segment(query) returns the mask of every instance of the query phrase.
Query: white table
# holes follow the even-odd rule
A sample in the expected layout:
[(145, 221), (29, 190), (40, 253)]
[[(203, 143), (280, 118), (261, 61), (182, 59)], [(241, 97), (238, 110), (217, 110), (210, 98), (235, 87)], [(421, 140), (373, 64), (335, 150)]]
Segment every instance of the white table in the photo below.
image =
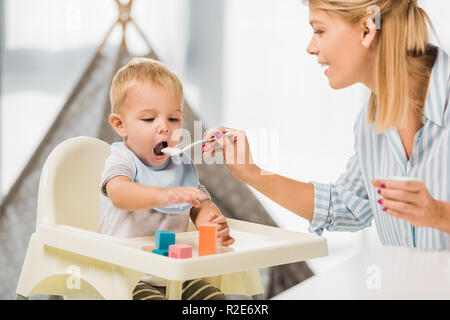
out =
[(276, 296), (272, 299), (281, 300), (328, 299), (450, 299), (450, 251), (430, 251), (410, 248), (392, 247), (374, 247), (366, 249), (333, 269), (312, 277)]

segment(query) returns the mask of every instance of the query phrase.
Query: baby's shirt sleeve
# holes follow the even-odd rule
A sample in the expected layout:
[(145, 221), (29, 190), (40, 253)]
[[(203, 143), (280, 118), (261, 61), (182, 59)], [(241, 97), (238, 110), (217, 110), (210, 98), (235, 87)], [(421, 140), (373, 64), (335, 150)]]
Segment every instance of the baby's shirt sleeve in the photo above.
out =
[(106, 187), (106, 183), (111, 179), (117, 176), (124, 176), (128, 177), (132, 181), (134, 181), (136, 170), (135, 166), (130, 156), (127, 151), (122, 148), (112, 145), (111, 148), (111, 152), (110, 156), (106, 160), (104, 169), (102, 173), (101, 180), (101, 191), (104, 196), (108, 197)]

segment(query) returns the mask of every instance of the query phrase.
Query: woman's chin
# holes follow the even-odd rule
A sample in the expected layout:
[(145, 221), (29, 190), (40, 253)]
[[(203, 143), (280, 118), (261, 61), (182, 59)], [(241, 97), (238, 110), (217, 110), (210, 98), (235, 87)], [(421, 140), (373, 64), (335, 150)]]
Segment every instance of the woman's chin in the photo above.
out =
[(346, 88), (352, 85), (342, 81), (337, 81), (331, 78), (329, 78), (329, 84), (331, 88), (337, 90)]

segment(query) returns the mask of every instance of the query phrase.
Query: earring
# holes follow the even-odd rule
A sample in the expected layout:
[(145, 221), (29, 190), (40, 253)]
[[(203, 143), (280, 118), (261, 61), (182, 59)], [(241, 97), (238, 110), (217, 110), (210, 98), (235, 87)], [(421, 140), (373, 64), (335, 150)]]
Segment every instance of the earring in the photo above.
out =
[(362, 41), (362, 45), (365, 47), (366, 46), (366, 42), (364, 41)]

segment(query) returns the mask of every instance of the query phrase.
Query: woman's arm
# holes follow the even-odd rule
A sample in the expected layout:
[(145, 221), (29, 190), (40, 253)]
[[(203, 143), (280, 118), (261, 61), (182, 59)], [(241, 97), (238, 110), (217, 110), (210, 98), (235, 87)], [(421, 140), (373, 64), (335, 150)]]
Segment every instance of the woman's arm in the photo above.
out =
[[(220, 128), (221, 132), (232, 131), (222, 140), (222, 133), (215, 137), (217, 142), (223, 148), (219, 151), (224, 155), (228, 167), (234, 176), (253, 187), (277, 203), (310, 222), (310, 230), (320, 235), (324, 229), (331, 231), (357, 231), (369, 226), (373, 218), (373, 212), (368, 196), (358, 159), (356, 148), (355, 153), (348, 161), (346, 170), (334, 184), (306, 183), (269, 173), (257, 167), (252, 160), (246, 136), (244, 131), (227, 128)], [(206, 145), (203, 152), (206, 156), (214, 154), (213, 146)], [(235, 138), (230, 142), (229, 137)]]
[(107, 181), (106, 186), (107, 195), (116, 207), (123, 210), (135, 211), (146, 210), (160, 206), (164, 206), (179, 203), (189, 203), (196, 207), (200, 206), (199, 198), (200, 199), (205, 195), (197, 188), (180, 187), (168, 189), (164, 188), (147, 186), (133, 182), (127, 176), (117, 176)]
[[(233, 143), (224, 136), (216, 136), (217, 143), (222, 147), (225, 160), (228, 167), (233, 176), (254, 188), (275, 202), (303, 218), (311, 222), (313, 218), (314, 208), (314, 187), (311, 183), (306, 183), (287, 178), (279, 175), (270, 173), (261, 169), (254, 163), (252, 159), (248, 142), (245, 132), (241, 130), (236, 130), (229, 128), (222, 127), (216, 130), (223, 132), (231, 132), (231, 137), (235, 137)], [(211, 156), (215, 154), (214, 143), (210, 142), (204, 145), (203, 154), (206, 156)], [(215, 131), (211, 131), (205, 134), (205, 139), (211, 137)]]
[(310, 222), (312, 221), (314, 213), (314, 188), (313, 184), (298, 181), (275, 174), (269, 173), (260, 169), (258, 167), (244, 175), (243, 181), (263, 194), (275, 202), (280, 205)]

